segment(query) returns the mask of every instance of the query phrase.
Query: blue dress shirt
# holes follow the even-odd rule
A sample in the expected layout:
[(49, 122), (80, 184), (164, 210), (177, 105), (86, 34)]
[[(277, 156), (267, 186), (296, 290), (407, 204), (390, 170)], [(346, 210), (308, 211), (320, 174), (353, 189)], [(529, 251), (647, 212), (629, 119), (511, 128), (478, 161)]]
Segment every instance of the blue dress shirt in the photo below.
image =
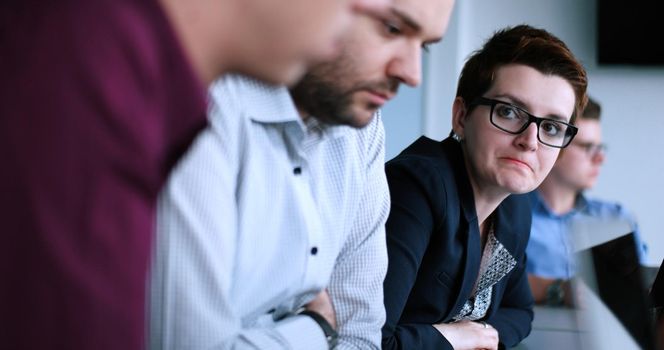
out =
[(553, 213), (543, 200), (538, 191), (534, 191), (529, 194), (532, 206), (532, 225), (530, 239), (526, 250), (527, 254), (527, 269), (528, 273), (547, 278), (569, 279), (575, 275), (574, 253), (570, 236), (570, 227), (573, 222), (583, 217), (588, 217), (611, 220), (618, 219), (626, 220), (632, 228), (638, 249), (639, 259), (643, 265), (646, 261), (647, 247), (641, 239), (637, 223), (633, 216), (619, 204), (590, 199), (581, 194), (577, 198), (574, 209), (567, 213), (560, 215)]

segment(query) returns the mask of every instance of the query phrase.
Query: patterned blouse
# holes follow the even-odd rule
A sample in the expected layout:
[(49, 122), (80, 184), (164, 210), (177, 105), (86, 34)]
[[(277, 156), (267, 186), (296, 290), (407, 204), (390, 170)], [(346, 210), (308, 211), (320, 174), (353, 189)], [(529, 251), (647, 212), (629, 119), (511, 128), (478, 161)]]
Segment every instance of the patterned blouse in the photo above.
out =
[(473, 292), (458, 314), (453, 318), (455, 322), (466, 320), (474, 321), (483, 318), (486, 314), (491, 303), (492, 287), (512, 270), (516, 265), (516, 261), (509, 252), (496, 238), (491, 229), (482, 255), (479, 272), (479, 277)]

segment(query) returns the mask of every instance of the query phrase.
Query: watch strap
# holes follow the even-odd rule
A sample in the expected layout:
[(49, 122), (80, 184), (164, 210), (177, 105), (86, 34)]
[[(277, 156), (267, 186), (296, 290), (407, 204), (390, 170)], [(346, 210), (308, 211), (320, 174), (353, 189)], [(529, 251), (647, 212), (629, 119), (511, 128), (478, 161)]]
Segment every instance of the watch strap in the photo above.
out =
[(336, 347), (338, 339), (338, 334), (328, 321), (320, 314), (314, 311), (309, 310), (305, 310), (298, 312), (298, 315), (305, 315), (311, 317), (320, 327), (323, 331), (327, 341), (330, 350)]

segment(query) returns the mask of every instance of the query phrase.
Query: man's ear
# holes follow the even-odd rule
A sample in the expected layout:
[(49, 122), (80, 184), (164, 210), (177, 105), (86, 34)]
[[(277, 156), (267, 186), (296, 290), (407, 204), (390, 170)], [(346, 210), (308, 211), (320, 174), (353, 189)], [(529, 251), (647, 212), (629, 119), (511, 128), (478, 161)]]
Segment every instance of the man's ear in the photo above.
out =
[(464, 139), (465, 131), (465, 124), (468, 111), (465, 103), (463, 97), (457, 96), (453, 103), (452, 120), (452, 124), (453, 132), (457, 135), (462, 139)]

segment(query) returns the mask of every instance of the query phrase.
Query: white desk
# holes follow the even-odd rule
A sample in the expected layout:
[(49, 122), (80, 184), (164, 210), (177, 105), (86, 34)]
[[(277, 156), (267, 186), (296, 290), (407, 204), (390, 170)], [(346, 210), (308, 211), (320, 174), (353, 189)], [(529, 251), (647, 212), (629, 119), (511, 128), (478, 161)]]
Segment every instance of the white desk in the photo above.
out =
[(534, 315), (533, 328), (530, 335), (520, 344), (514, 348), (522, 350), (539, 349), (543, 350), (550, 349), (559, 349), (574, 350), (581, 349), (581, 328), (578, 323), (578, 310), (563, 308), (554, 308), (543, 306), (536, 306), (534, 309)]
[(640, 348), (616, 318), (593, 292), (580, 282), (576, 288), (582, 296), (584, 309), (554, 308), (537, 305), (534, 310), (535, 317), (531, 334), (520, 344), (513, 349), (525, 350), (538, 349), (542, 350), (555, 349), (575, 350), (596, 349), (607, 349), (636, 350)]

